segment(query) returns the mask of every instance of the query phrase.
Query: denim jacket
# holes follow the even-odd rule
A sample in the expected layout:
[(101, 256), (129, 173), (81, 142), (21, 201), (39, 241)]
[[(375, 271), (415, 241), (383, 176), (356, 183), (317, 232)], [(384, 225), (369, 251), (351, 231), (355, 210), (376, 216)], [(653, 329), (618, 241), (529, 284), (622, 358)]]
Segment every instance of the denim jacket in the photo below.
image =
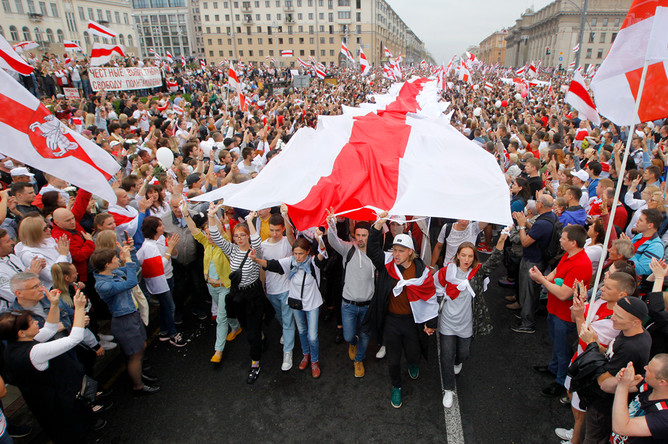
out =
[(108, 306), (113, 317), (120, 317), (135, 312), (137, 309), (131, 295), (131, 289), (138, 285), (137, 278), (137, 265), (133, 262), (128, 262), (125, 266), (114, 270), (111, 276), (107, 275), (103, 275), (96, 272), (94, 274), (96, 282), (95, 289)]
[[(59, 323), (60, 321), (68, 332), (71, 329), (74, 315), (74, 309), (68, 306), (64, 301), (60, 300), (59, 304), (60, 314)], [(46, 296), (38, 302), (42, 307), (45, 313), (48, 314), (50, 307), (50, 303)], [(39, 315), (33, 311), (33, 319), (37, 320), (40, 328), (44, 326), (46, 319)], [(29, 310), (31, 309), (22, 307), (16, 298), (13, 304), (12, 303), (11, 309), (16, 310)]]

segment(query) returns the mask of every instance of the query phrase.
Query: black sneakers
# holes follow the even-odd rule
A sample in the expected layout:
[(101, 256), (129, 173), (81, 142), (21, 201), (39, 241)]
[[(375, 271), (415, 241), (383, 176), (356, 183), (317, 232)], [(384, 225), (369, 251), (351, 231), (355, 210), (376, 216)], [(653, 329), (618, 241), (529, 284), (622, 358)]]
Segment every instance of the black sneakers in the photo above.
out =
[(247, 380), (247, 384), (253, 384), (257, 379), (259, 375), (260, 371), (260, 367), (258, 366), (256, 367), (252, 367), (250, 368)]

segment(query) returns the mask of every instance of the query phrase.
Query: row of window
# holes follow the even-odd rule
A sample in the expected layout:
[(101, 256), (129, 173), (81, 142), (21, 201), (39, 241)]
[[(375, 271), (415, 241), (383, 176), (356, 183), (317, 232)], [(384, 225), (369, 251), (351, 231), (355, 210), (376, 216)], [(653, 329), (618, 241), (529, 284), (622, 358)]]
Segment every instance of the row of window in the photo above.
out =
[(8, 0), (2, 0), (2, 3), (4, 12), (9, 13), (15, 12), (19, 14), (29, 13), (30, 14), (40, 14), (43, 16), (59, 17), (58, 7), (56, 3), (50, 3), (50, 9), (47, 8), (46, 2), (42, 1), (38, 2), (39, 9), (37, 9), (34, 0), (26, 0), (27, 9), (24, 9), (23, 0), (15, 0), (15, 11), (12, 11), (10, 1)]
[[(256, 38), (258, 39), (254, 42), (258, 45), (262, 45), (264, 41), (263, 38)], [(319, 37), (319, 44), (326, 44), (326, 38), (324, 37)], [(305, 38), (298, 38), (298, 44), (305, 44)], [(335, 40), (333, 36), (328, 39), (329, 44), (335, 44)], [(248, 45), (253, 45), (254, 43), (253, 38), (248, 38), (247, 41)], [(284, 44), (284, 38), (279, 37), (277, 41), (280, 45)], [(232, 46), (233, 42), (233, 38), (227, 38), (227, 44)], [(267, 38), (267, 43), (270, 45), (274, 44), (273, 38)], [(293, 38), (288, 38), (287, 43), (291, 45), (295, 43)], [(217, 42), (218, 46), (223, 44), (223, 39), (218, 37)], [(213, 39), (208, 37), (207, 41), (208, 45), (213, 45)], [(315, 44), (315, 38), (311, 37), (309, 39), (309, 44)], [(243, 38), (237, 38), (237, 43), (241, 45), (243, 42)], [(361, 38), (356, 38), (356, 43), (361, 43)]]
[[(334, 34), (336, 33), (334, 25), (329, 25), (326, 30), (325, 25), (319, 25), (319, 33), (325, 33)], [(266, 26), (266, 34), (271, 36), (274, 32), (283, 33), (283, 27), (281, 26), (276, 27), (272, 26)], [(347, 25), (340, 25), (338, 33), (346, 34), (348, 31)], [(309, 25), (308, 30), (308, 34), (313, 35), (315, 34), (315, 28), (313, 25)], [(357, 25), (353, 33), (357, 35), (362, 33), (361, 25)], [(297, 28), (297, 33), (301, 34), (305, 32), (304, 26), (300, 25)], [(227, 35), (232, 35), (232, 27), (228, 26), (224, 28)], [(257, 34), (263, 34), (262, 26), (256, 26)], [(287, 26), (287, 34), (293, 34), (293, 26)], [(252, 30), (249, 25), (246, 29), (246, 34), (251, 36)], [(242, 28), (239, 26), (236, 27), (236, 34), (242, 34)], [(223, 29), (219, 26), (215, 28), (217, 34), (221, 34)], [(206, 33), (211, 34), (212, 27), (206, 27)]]
[[(260, 8), (262, 1), (256, 0), (254, 1), (241, 1), (243, 2), (235, 1), (231, 2), (234, 9), (239, 9), (240, 5), (242, 10), (249, 10), (252, 3), (255, 8)], [(337, 0), (336, 4), (340, 7), (351, 7), (351, 0)], [(293, 8), (295, 4), (292, 0), (285, 0), (283, 4), (286, 9)], [(334, 9), (334, 0), (327, 0), (327, 9)], [(222, 1), (223, 9), (229, 9), (230, 2), (226, 1)], [(271, 8), (271, 0), (264, 0), (264, 6), (267, 8)], [(314, 0), (307, 0), (306, 2), (308, 7), (314, 7)], [(357, 9), (361, 9), (361, 0), (355, 0), (355, 5)], [(219, 2), (215, 1), (212, 4), (212, 9), (219, 9)], [(275, 0), (275, 6), (280, 9), (281, 6), (281, 0)], [(318, 0), (318, 7), (324, 8), (324, 0)], [(303, 4), (302, 0), (296, 0), (296, 5), (297, 7), (302, 7)], [(208, 2), (202, 2), (203, 9), (209, 9), (209, 5)]]
[[(607, 18), (602, 18), (601, 22), (601, 26), (605, 27), (609, 25), (609, 19)], [(595, 17), (590, 20), (590, 24), (593, 28), (593, 26), (597, 26), (598, 22), (598, 18)], [(614, 27), (619, 29), (620, 25), (620, 18), (618, 17), (614, 19)]]
[[(126, 45), (126, 39), (123, 34), (119, 34), (117, 38), (112, 38), (111, 40), (114, 45), (118, 43), (122, 45)], [(86, 45), (91, 45), (91, 39), (89, 33), (85, 30), (83, 33)], [(131, 34), (127, 34), (127, 47), (134, 47), (133, 38)], [(96, 35), (92, 35), (92, 42), (100, 42), (101, 38)]]
[[(246, 22), (258, 21), (262, 20), (261, 14), (254, 14), (254, 18), (252, 14), (243, 14), (243, 21)], [(340, 11), (336, 14), (339, 20), (351, 20), (351, 11)], [(212, 20), (218, 22), (220, 21), (221, 14), (208, 15), (210, 14), (204, 14), (204, 21), (208, 22)], [(285, 13), (285, 20), (288, 22), (295, 22), (295, 15), (292, 13)], [(242, 21), (242, 15), (238, 14), (234, 14), (234, 20), (238, 22)], [(267, 22), (272, 22), (272, 14), (268, 13), (264, 15)], [(334, 13), (328, 13), (327, 21), (334, 22)], [(231, 18), (231, 14), (224, 14), (223, 16), (225, 22), (229, 22)], [(296, 13), (296, 20), (303, 21), (303, 13)], [(315, 17), (314, 13), (308, 13), (307, 17), (309, 21), (313, 21)], [(325, 21), (325, 13), (321, 13), (317, 14), (320, 21)], [(277, 13), (275, 17), (277, 21), (283, 20), (283, 16), (281, 13)], [(356, 12), (356, 21), (361, 22), (362, 20), (360, 12)]]
[[(607, 32), (601, 32), (599, 36), (599, 43), (606, 43), (607, 36)], [(590, 32), (589, 35), (588, 43), (595, 43), (595, 36), (596, 38), (595, 32)], [(611, 38), (610, 43), (614, 42), (615, 39), (618, 33), (614, 31), (611, 35)]]
[[(320, 57), (326, 57), (328, 52), (331, 57), (336, 56), (339, 51), (333, 50), (320, 50)], [(259, 57), (265, 57), (263, 49), (257, 51)], [(309, 56), (316, 56), (316, 50), (312, 49), (313, 50), (309, 50)], [(238, 54), (238, 58), (244, 57), (244, 51), (239, 49)], [(250, 57), (254, 57), (254, 51), (249, 49), (247, 56)], [(268, 50), (268, 57), (274, 57), (274, 50)], [(224, 50), (218, 50), (218, 56), (224, 57)], [(229, 57), (234, 57), (234, 51), (229, 49), (228, 53)], [(305, 50), (299, 50), (299, 57), (305, 56)], [(214, 58), (214, 51), (209, 49), (209, 56)], [(294, 62), (289, 62), (293, 65), (294, 65)], [(250, 63), (258, 63), (252, 61)]]
[(133, 8), (138, 9), (144, 9), (167, 8), (181, 8), (185, 7), (185, 0), (133, 0)]
[[(113, 16), (111, 11), (107, 10), (103, 13), (103, 9), (96, 9), (97, 16), (94, 12), (93, 8), (86, 8), (86, 11), (83, 6), (79, 6), (78, 9), (79, 19), (86, 23), (89, 20), (101, 22), (114, 23), (121, 24), (120, 11), (114, 11)], [(124, 12), (123, 15), (123, 24), (129, 25), (129, 18), (128, 13)]]
[[(9, 38), (4, 34), (4, 29), (0, 25), (0, 34), (6, 39), (13, 42), (26, 41), (31, 41), (33, 40), (30, 29), (26, 26), (23, 27), (20, 35), (16, 26), (13, 25), (9, 27)], [(39, 28), (35, 26), (34, 31), (35, 38), (34, 41), (39, 42), (44, 42), (55, 43), (54, 34), (53, 30), (49, 28), (46, 31), (46, 39), (45, 41), (43, 31)], [(64, 39), (64, 35), (63, 30), (59, 29), (56, 32), (57, 42), (62, 43)]]

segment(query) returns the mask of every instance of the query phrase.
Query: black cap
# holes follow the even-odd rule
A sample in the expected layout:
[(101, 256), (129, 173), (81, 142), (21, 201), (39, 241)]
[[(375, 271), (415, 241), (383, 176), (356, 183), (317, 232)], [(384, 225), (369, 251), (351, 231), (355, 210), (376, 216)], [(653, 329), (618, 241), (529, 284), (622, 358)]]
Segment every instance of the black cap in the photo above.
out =
[(632, 315), (644, 322), (648, 316), (648, 309), (647, 304), (637, 297), (633, 296), (627, 296), (620, 299), (617, 303), (620, 307)]

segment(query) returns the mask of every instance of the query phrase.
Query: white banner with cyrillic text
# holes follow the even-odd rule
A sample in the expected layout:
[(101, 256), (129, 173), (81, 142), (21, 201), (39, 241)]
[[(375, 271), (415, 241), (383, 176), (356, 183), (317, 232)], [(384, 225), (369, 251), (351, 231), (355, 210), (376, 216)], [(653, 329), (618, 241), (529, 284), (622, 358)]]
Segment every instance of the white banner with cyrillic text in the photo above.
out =
[(158, 87), (162, 85), (161, 73), (159, 68), (155, 67), (134, 68), (89, 67), (88, 71), (91, 85), (93, 91), (131, 90)]

